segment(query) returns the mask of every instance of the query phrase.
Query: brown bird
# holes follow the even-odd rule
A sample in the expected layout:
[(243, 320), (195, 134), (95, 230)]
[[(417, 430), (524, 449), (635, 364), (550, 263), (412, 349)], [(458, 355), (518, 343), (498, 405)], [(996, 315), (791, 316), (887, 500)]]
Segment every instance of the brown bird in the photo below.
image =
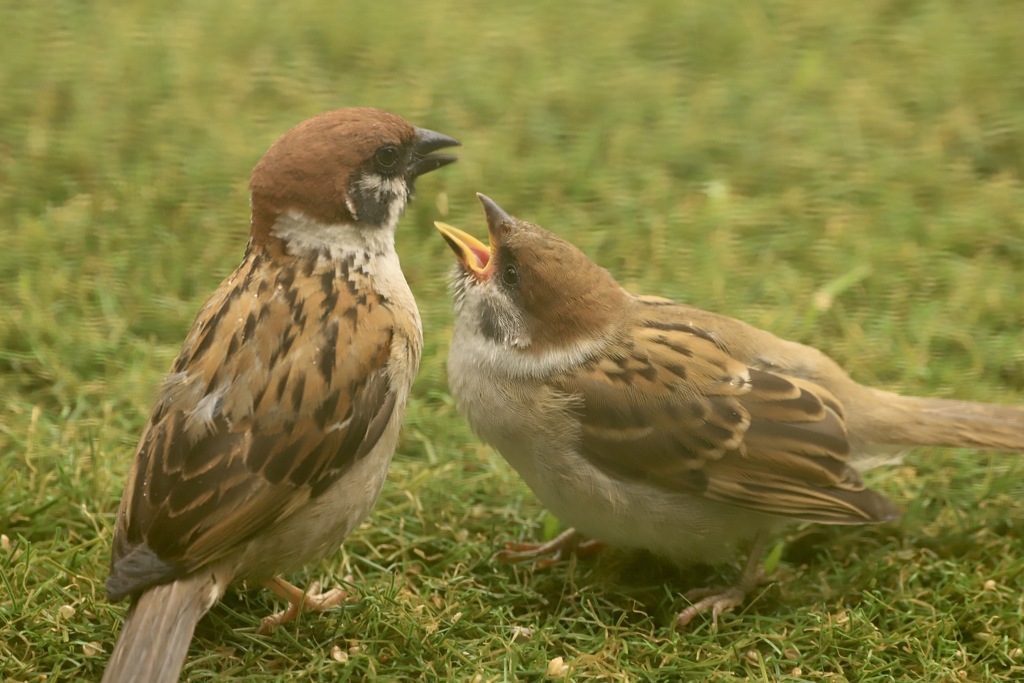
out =
[(681, 626), (709, 608), (713, 617), (742, 602), (747, 592), (761, 580), (760, 557), (767, 535), (790, 521), (843, 525), (881, 523), (900, 517), (895, 504), (864, 485), (856, 467), (868, 466), (885, 446), (934, 445), (1024, 451), (1024, 408), (902, 396), (860, 385), (819, 350), (783, 339), (739, 321), (661, 298), (632, 295), (573, 245), (538, 226), (511, 217), (486, 196), (478, 195), (487, 215), (489, 246), (452, 226), (435, 224), (459, 258), (453, 284), (456, 318), (448, 362), (450, 388), (460, 410), (479, 437), (499, 451), (555, 516), (573, 528), (547, 544), (513, 544), (501, 557), (514, 560), (562, 555), (579, 543), (579, 533), (617, 546), (646, 549), (683, 565), (726, 561), (738, 543), (752, 542), (750, 560), (735, 587), (697, 590), (687, 595), (695, 602), (676, 617)]
[(252, 172), (250, 237), (243, 262), (203, 305), (159, 394), (137, 448), (116, 520), (108, 595), (114, 602), (130, 596), (132, 605), (102, 680), (161, 682), (176, 681), (197, 621), (224, 593), (230, 582), (243, 579), (259, 582), (290, 602), (288, 611), (263, 620), (263, 631), (295, 618), (300, 609), (328, 609), (347, 597), (343, 590), (304, 592), (278, 576), (329, 554), (366, 517), (380, 492), (395, 448), (409, 390), (419, 365), (422, 343), (420, 316), (393, 246), (396, 224), (412, 195), (415, 178), (455, 161), (454, 156), (430, 153), (459, 144), (452, 138), (413, 126), (394, 114), (365, 107), (326, 112), (294, 127), (273, 144)]

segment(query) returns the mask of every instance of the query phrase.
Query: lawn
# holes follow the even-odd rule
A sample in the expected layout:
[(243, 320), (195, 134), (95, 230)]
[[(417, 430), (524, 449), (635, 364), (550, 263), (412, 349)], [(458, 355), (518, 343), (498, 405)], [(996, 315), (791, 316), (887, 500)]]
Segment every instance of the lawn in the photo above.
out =
[(714, 629), (702, 618), (680, 633), (669, 628), (686, 588), (735, 577), (739, 564), (684, 571), (620, 551), (544, 569), (491, 562), (502, 541), (541, 539), (558, 528), (500, 457), (475, 439), (446, 393), (445, 362), (452, 320), (446, 282), (454, 258), (431, 224), (438, 218), (483, 236), (477, 191), (574, 241), (632, 290), (668, 296), (730, 315), (823, 349), (861, 381), (904, 392), (1024, 404), (1024, 5), (1016, 0), (644, 1), (486, 3), (472, 0), (135, 2), (57, 0), (0, 6), (0, 217), (0, 679), (17, 682), (99, 680), (126, 608), (106, 602), (104, 588), (113, 521), (127, 468), (154, 395), (202, 301), (241, 259), (248, 229), (248, 172), (277, 135), (311, 114), (345, 105), (375, 105), (462, 140), (459, 163), (423, 178), (398, 233), (398, 251), (423, 315), (426, 347), (395, 462), (374, 514), (333, 557), (289, 578), (335, 585), (351, 573), (356, 601), (262, 637), (255, 634), (261, 617), (282, 606), (267, 593), (238, 587), (200, 623), (182, 677), (190, 681), (407, 680), (1009, 681), (1024, 680), (1024, 468), (1019, 455), (919, 449), (868, 478), (906, 510), (902, 522), (864, 529), (795, 528), (782, 539), (775, 580)]

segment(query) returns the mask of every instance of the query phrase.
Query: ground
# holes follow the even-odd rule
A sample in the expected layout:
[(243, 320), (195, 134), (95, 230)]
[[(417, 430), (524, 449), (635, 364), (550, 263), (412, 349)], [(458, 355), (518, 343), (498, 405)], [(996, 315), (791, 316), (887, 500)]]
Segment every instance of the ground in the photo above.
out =
[(248, 231), (247, 173), (275, 136), (309, 115), (342, 105), (376, 105), (462, 140), (460, 163), (425, 177), (397, 235), (402, 262), (423, 314), (427, 347), (390, 479), (372, 517), (335, 556), (289, 578), (333, 587), (351, 573), (356, 601), (262, 637), (255, 634), (261, 618), (282, 606), (264, 591), (236, 589), (199, 624), (182, 680), (506, 680), (1009, 681), (1024, 678), (1024, 470), (1020, 456), (918, 448), (899, 466), (871, 473), (871, 482), (906, 509), (902, 522), (866, 529), (796, 528), (779, 539), (773, 582), (714, 630), (700, 618), (684, 633), (669, 628), (687, 587), (734, 577), (739, 565), (685, 571), (615, 551), (543, 570), (491, 562), (502, 541), (550, 538), (558, 528), (498, 455), (476, 442), (446, 391), (445, 361), (452, 322), (445, 280), (454, 258), (431, 224), (438, 218), (481, 236), (485, 229), (474, 191), (573, 240), (633, 290), (669, 296), (736, 317), (827, 351), (861, 381), (904, 392), (1024, 404), (1024, 3), (939, 0), (524, 2), (184, 2), (62, 2), (6, 4), (0, 12), (0, 216), (0, 671), (7, 681), (98, 680), (125, 612), (103, 598), (113, 519), (129, 461), (155, 392), (203, 299), (240, 260)]

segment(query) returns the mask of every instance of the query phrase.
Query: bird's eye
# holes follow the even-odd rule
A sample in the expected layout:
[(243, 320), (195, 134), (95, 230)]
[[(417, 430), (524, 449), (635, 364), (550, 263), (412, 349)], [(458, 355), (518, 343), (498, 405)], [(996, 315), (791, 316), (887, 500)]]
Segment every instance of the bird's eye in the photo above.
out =
[(377, 150), (374, 157), (375, 164), (379, 170), (384, 171), (393, 170), (401, 158), (401, 154), (398, 148), (394, 146), (386, 146)]
[(511, 265), (508, 265), (503, 268), (501, 278), (502, 276), (502, 281), (507, 287), (514, 288), (518, 286), (520, 282), (520, 276), (515, 266)]

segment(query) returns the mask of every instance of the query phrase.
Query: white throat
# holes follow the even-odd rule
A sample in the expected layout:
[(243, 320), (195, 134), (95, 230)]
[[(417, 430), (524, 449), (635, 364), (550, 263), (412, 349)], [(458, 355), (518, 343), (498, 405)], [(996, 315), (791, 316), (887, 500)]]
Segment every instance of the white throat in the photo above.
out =
[(324, 257), (334, 260), (340, 260), (346, 257), (359, 254), (376, 255), (394, 254), (394, 229), (385, 227), (379, 228), (365, 228), (350, 224), (324, 224), (313, 220), (297, 210), (290, 210), (278, 218), (270, 233), (284, 242), (287, 252), (293, 256), (304, 257)]
[(603, 337), (576, 341), (559, 348), (540, 351), (530, 351), (486, 337), (480, 331), (478, 323), (463, 311), (457, 311), (449, 354), (449, 372), (460, 374), (470, 367), (474, 370), (485, 368), (491, 373), (508, 378), (542, 378), (557, 372), (563, 372), (600, 354), (610, 341)]
[(325, 224), (315, 221), (298, 211), (292, 210), (280, 216), (271, 231), (272, 235), (282, 240), (288, 254), (296, 257), (314, 259), (318, 262), (318, 267), (340, 262), (344, 262), (371, 279), (373, 285), (380, 294), (400, 307), (416, 312), (415, 302), (401, 268), (394, 242), (394, 229), (384, 228), (367, 228), (349, 224)]

